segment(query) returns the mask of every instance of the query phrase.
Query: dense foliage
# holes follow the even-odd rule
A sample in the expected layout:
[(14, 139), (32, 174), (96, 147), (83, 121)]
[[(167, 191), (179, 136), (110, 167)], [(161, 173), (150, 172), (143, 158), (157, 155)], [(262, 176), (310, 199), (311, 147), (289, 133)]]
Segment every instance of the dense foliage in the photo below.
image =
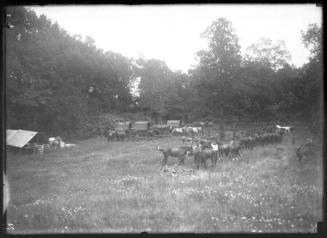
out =
[[(316, 25), (310, 25), (302, 34), (303, 44), (312, 52), (308, 63), (299, 68), (289, 65), (290, 55), (282, 41), (274, 43), (269, 39), (262, 39), (248, 48), (245, 55), (241, 55), (237, 34), (228, 20), (219, 17), (200, 35), (208, 40), (208, 50), (197, 51), (198, 65), (186, 74), (170, 70), (164, 61), (153, 59), (142, 59), (133, 60), (112, 52), (105, 52), (95, 47), (93, 38), (87, 37), (83, 40), (79, 35), (71, 36), (43, 15), (39, 17), (32, 11), (22, 7), (11, 7), (7, 9), (6, 54), (6, 68), (7, 128), (27, 129), (68, 136), (86, 137), (94, 135), (94, 123), (102, 114), (142, 113), (153, 118), (157, 122), (168, 119), (181, 119), (185, 121), (203, 120), (235, 122), (240, 121), (273, 121), (306, 120), (312, 122), (312, 131), (319, 132), (322, 119), (322, 57), (321, 28)], [(140, 79), (138, 101), (131, 93), (130, 89), (136, 79)]]
[(9, 28), (6, 33), (6, 43), (7, 105), (7, 128), (22, 128), (51, 133), (83, 136), (92, 116), (102, 113), (128, 110), (132, 102), (132, 98), (129, 91), (129, 83), (132, 70), (128, 59), (118, 54), (111, 52), (103, 52), (95, 47), (92, 39), (88, 36), (83, 42), (80, 36), (71, 36), (50, 21), (44, 16), (37, 17), (33, 11), (18, 7), (7, 8), (7, 16)]

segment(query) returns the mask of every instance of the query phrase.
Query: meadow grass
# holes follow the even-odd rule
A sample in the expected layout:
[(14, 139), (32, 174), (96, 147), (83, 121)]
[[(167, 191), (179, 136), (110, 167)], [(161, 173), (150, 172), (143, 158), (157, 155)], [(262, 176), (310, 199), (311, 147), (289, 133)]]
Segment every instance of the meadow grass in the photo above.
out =
[[(44, 233), (109, 232), (138, 233), (143, 231), (154, 232), (280, 232), (313, 232), (317, 221), (322, 221), (323, 181), (322, 154), (317, 152), (315, 158), (309, 158), (300, 164), (297, 160), (290, 139), (286, 137), (281, 144), (259, 147), (243, 152), (239, 160), (235, 161), (219, 160), (215, 168), (209, 166), (207, 170), (201, 169), (197, 171), (192, 157), (187, 158), (184, 166), (177, 166), (178, 161), (175, 157), (168, 160), (168, 167), (176, 169), (176, 174), (164, 173), (161, 166), (162, 154), (156, 150), (156, 146), (177, 146), (183, 144), (178, 137), (169, 137), (148, 141), (126, 142), (106, 142), (104, 138), (97, 138), (76, 142), (79, 147), (41, 155), (29, 155), (7, 154), (7, 171), (11, 194), (11, 199), (7, 213), (7, 222), (11, 224), (8, 232), (16, 234), (27, 233)], [(297, 144), (302, 143), (308, 135), (307, 132), (298, 132)]]

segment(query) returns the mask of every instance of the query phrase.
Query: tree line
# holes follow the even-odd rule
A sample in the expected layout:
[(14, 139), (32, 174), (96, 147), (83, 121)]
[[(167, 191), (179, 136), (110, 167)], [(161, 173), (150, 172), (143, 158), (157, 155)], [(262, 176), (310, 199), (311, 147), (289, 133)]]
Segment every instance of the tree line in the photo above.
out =
[[(35, 12), (23, 7), (8, 7), (6, 12), (7, 16), (6, 45), (6, 90), (7, 128), (17, 128), (44, 131), (51, 134), (61, 134), (73, 137), (85, 137), (86, 126), (92, 126), (93, 117), (106, 113), (141, 112), (152, 117), (157, 123), (169, 119), (180, 119), (186, 122), (200, 120), (237, 122), (268, 121), (285, 121), (299, 119), (314, 122), (312, 127), (319, 131), (322, 114), (322, 63), (321, 28), (314, 24), (310, 25), (302, 34), (303, 44), (312, 52), (309, 62), (299, 68), (290, 64), (290, 55), (283, 41), (275, 42), (263, 38), (249, 47), (244, 55), (241, 54), (239, 42), (231, 22), (223, 18), (217, 19), (200, 35), (208, 40), (208, 49), (197, 52), (198, 64), (186, 73), (169, 69), (165, 62), (155, 59), (131, 59), (116, 53), (99, 49), (95, 45), (91, 37), (82, 38), (78, 35), (70, 35), (43, 15), (38, 17)], [(131, 86), (139, 79), (138, 96), (131, 94)]]

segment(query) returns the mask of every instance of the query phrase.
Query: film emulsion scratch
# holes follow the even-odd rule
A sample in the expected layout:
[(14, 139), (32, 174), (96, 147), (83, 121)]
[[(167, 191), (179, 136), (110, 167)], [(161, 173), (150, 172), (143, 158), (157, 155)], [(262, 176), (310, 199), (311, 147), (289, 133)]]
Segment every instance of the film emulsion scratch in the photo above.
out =
[(323, 157), (322, 124), (323, 120), (322, 53), (322, 8), (312, 4), (274, 5), (217, 5), (127, 6), (18, 6), (6, 8), (6, 129), (6, 169), (3, 175), (5, 230), (9, 234), (66, 233), (241, 233), (315, 233), (323, 231)]

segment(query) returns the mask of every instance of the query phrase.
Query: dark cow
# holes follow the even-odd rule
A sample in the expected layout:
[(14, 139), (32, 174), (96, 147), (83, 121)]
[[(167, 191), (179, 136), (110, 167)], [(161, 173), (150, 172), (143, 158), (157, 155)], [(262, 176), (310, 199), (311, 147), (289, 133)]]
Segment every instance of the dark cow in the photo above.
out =
[(184, 164), (184, 160), (185, 160), (187, 154), (189, 153), (193, 153), (192, 147), (191, 147), (183, 146), (185, 147), (173, 148), (164, 149), (160, 147), (156, 148), (163, 153), (164, 157), (162, 164), (163, 166), (167, 164), (168, 156), (175, 157), (179, 158), (179, 164)]
[(208, 159), (210, 159), (213, 167), (216, 165), (218, 156), (218, 151), (211, 149), (201, 149), (201, 147), (202, 146), (198, 145), (193, 148), (193, 152), (195, 163), (198, 170), (199, 168), (201, 163), (203, 163), (205, 169), (207, 168), (206, 161)]

